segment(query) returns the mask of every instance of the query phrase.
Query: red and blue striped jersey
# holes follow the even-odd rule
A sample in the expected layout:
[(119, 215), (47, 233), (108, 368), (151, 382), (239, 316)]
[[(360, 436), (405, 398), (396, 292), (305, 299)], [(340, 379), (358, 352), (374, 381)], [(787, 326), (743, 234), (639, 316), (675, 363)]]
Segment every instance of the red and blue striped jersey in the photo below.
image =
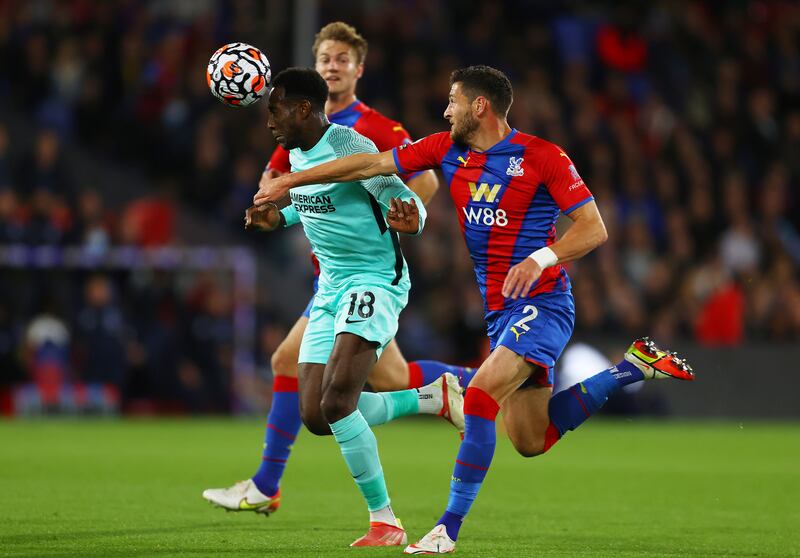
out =
[[(503, 310), (510, 301), (503, 296), (501, 290), (509, 269), (540, 248), (552, 244), (556, 239), (555, 224), (560, 212), (568, 213), (591, 201), (593, 197), (567, 155), (557, 146), (540, 138), (512, 130), (508, 136), (484, 152), (476, 152), (452, 141), (449, 132), (437, 133), (392, 150), (399, 172), (408, 173), (440, 167), (449, 187), (466, 243), (474, 264), (475, 273), (487, 312)], [(528, 295), (570, 289), (569, 278), (561, 264), (545, 269)]]

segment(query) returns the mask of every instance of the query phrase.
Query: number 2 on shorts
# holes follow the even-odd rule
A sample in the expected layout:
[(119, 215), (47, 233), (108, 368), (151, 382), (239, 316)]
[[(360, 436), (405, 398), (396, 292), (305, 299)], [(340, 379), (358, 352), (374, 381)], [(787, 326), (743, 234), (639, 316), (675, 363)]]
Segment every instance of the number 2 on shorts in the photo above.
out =
[(532, 305), (526, 305), (523, 310), (523, 314), (526, 314), (530, 312), (530, 315), (524, 317), (515, 323), (514, 322), (514, 326), (522, 328), (526, 332), (530, 330), (530, 328), (526, 323), (535, 319), (538, 315), (538, 311), (536, 307)]

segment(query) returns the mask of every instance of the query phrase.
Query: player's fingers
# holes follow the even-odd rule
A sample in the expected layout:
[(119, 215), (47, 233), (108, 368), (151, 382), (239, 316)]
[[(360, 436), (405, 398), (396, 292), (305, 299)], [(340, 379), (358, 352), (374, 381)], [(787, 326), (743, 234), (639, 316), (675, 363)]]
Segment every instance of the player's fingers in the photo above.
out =
[(394, 198), (391, 200), (395, 203), (397, 214), (398, 219), (405, 219), (405, 213), (404, 203), (398, 198)]
[(510, 297), (515, 281), (514, 276), (515, 278), (515, 270), (513, 267), (509, 272), (504, 282), (502, 289), (502, 293), (504, 297)]
[(402, 206), (404, 215), (408, 218), (411, 218), (412, 214), (410, 205), (409, 203), (405, 201), (401, 201)]
[(521, 296), (525, 292), (524, 288), (527, 281), (527, 277), (525, 273), (520, 270), (517, 275), (517, 279), (514, 291), (512, 294), (513, 298), (517, 298)]
[(534, 280), (532, 274), (526, 272), (522, 272), (520, 278), (517, 295), (519, 297), (525, 296), (529, 292), (531, 287)]
[(521, 283), (520, 287), (519, 296), (524, 296), (528, 294), (526, 293), (529, 293), (533, 283), (533, 279), (531, 278), (527, 278)]
[(268, 191), (263, 190), (259, 190), (254, 197), (254, 204), (259, 207), (271, 201), (271, 198)]
[(511, 288), (510, 298), (515, 299), (518, 297), (521, 285), (522, 280), (519, 274), (515, 274), (514, 283), (512, 290)]

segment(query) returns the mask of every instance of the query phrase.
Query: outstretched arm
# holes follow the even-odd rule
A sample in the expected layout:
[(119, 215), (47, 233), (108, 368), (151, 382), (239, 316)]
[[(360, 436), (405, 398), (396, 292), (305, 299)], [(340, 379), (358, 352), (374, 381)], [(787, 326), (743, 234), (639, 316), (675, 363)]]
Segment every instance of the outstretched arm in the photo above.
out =
[(380, 153), (359, 153), (328, 162), (313, 168), (272, 178), (263, 174), (259, 184), (259, 189), (254, 198), (255, 205), (260, 206), (270, 202), (274, 202), (285, 196), (291, 188), (312, 184), (321, 184), (335, 182), (348, 182), (366, 179), (374, 176), (394, 174), (398, 171), (391, 150)]
[(513, 266), (506, 277), (502, 290), (503, 296), (515, 299), (528, 293), (545, 268), (559, 263), (563, 263), (580, 258), (604, 243), (608, 237), (604, 223), (595, 202), (590, 201), (566, 215), (574, 222), (561, 239), (549, 246), (536, 251), (519, 263)]

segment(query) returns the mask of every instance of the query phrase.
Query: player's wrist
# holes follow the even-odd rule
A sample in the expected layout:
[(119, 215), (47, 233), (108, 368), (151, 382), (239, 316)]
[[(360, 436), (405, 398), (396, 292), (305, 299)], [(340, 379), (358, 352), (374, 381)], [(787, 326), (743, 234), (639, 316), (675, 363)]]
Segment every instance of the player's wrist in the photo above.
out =
[(558, 263), (558, 257), (552, 249), (548, 247), (543, 247), (531, 253), (528, 257), (537, 263), (542, 270), (555, 265)]

